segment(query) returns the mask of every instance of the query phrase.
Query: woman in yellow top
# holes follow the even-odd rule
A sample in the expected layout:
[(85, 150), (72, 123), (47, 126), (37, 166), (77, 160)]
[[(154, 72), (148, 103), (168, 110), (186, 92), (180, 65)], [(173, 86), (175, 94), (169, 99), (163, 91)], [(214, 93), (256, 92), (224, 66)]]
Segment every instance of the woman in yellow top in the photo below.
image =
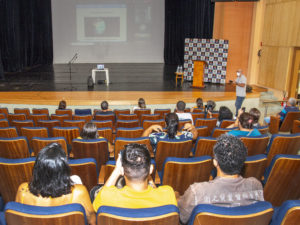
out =
[(20, 185), (16, 197), (16, 201), (25, 204), (39, 206), (58, 206), (73, 203), (79, 203), (84, 207), (89, 224), (94, 225), (96, 224), (96, 217), (90, 199), (89, 194), (85, 186), (81, 184), (74, 184), (71, 174), (66, 155), (61, 146), (55, 142), (42, 149), (38, 155), (34, 166), (32, 179), (30, 183), (24, 183)]

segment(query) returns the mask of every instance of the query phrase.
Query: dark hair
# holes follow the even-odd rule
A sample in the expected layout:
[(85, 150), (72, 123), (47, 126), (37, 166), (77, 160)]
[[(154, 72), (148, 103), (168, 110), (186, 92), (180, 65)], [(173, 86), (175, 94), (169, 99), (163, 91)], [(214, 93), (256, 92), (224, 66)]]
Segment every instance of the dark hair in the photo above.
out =
[(253, 121), (253, 123), (258, 123), (259, 119), (260, 119), (261, 113), (257, 108), (251, 108), (249, 112), (249, 113), (252, 117)]
[(216, 106), (216, 105), (215, 101), (211, 100), (208, 100), (207, 103), (207, 109), (211, 110), (212, 112)]
[(144, 99), (143, 98), (139, 98), (138, 102), (138, 106), (141, 108), (146, 108), (146, 104)]
[(59, 197), (71, 193), (71, 188), (73, 184), (70, 178), (71, 171), (67, 161), (67, 157), (60, 144), (56, 143), (51, 143), (42, 149), (39, 153), (37, 157), (33, 168), (32, 179), (29, 184), (29, 188), (30, 192), (36, 196), (49, 197)]
[(174, 139), (177, 133), (179, 125), (179, 119), (176, 113), (170, 113), (166, 115), (165, 120), (167, 127), (166, 127), (169, 138)]
[(107, 110), (108, 108), (108, 102), (106, 101), (102, 101), (101, 104), (101, 109), (103, 110)]
[(94, 123), (90, 122), (86, 123), (83, 127), (83, 128), (80, 134), (80, 135), (82, 139), (96, 139), (98, 138), (98, 134), (96, 125)]
[(233, 119), (233, 114), (228, 107), (224, 106), (221, 106), (219, 110), (219, 114), (218, 119), (220, 121), (228, 119), (229, 120)]
[(241, 140), (237, 137), (231, 135), (227, 135), (225, 134), (220, 136), (217, 140), (217, 142), (214, 146), (213, 150), (214, 154), (214, 157), (218, 163), (221, 170), (226, 174), (231, 175), (240, 174), (247, 156), (247, 149)]
[(203, 109), (203, 102), (202, 98), (197, 98), (196, 102), (197, 108), (199, 108)]
[(147, 178), (149, 174), (150, 170), (151, 159), (150, 154), (146, 146), (145, 145), (137, 144), (127, 144), (129, 145), (125, 145), (125, 149), (121, 152), (122, 158), (122, 165), (124, 169), (124, 174), (129, 180), (134, 181), (145, 181)]
[(251, 115), (250, 114), (250, 113), (245, 112), (243, 113), (239, 116), (239, 121), (242, 127), (246, 129), (252, 129), (253, 127), (253, 119)]
[(186, 103), (182, 101), (178, 101), (176, 106), (178, 111), (184, 111), (186, 106)]
[(59, 109), (66, 109), (66, 105), (67, 105), (65, 100), (63, 100), (59, 102), (58, 110)]

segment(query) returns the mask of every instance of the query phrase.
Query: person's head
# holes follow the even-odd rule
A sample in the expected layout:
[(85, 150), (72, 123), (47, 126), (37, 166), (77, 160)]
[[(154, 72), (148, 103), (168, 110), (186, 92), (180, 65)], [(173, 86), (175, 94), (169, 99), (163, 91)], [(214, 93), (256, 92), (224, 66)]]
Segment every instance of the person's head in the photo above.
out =
[(249, 113), (251, 116), (253, 120), (254, 125), (255, 124), (258, 123), (261, 115), (261, 112), (256, 108), (251, 108), (249, 112)]
[(239, 116), (239, 126), (243, 127), (241, 128), (249, 129), (253, 129), (253, 122), (254, 124), (252, 116), (251, 117), (250, 113), (245, 112), (243, 113)]
[(179, 119), (176, 113), (170, 113), (166, 115), (165, 119), (166, 125), (168, 127), (166, 127), (169, 138), (174, 139), (177, 133), (179, 125)]
[(240, 174), (247, 156), (247, 149), (241, 140), (237, 137), (231, 135), (227, 135), (225, 134), (220, 136), (217, 140), (217, 142), (214, 146), (213, 150), (214, 154), (214, 163), (215, 167), (219, 167), (220, 170), (224, 173), (228, 175), (235, 175)]
[(187, 104), (183, 101), (178, 101), (176, 107), (178, 112), (184, 112), (186, 105)]
[[(124, 174), (126, 179), (127, 179), (131, 182), (144, 182), (147, 178), (150, 173), (151, 173), (150, 169), (151, 165), (151, 157), (149, 152), (146, 146), (145, 145), (137, 144), (129, 144), (125, 146), (125, 148), (121, 153), (122, 159), (121, 157), (122, 166), (124, 170)], [(151, 170), (153, 169), (152, 167)]]
[(242, 75), (242, 69), (238, 69), (236, 72), (238, 78), (239, 77)]
[(80, 134), (80, 135), (82, 139), (96, 139), (98, 138), (98, 134), (96, 125), (94, 123), (90, 122), (86, 123), (83, 127), (83, 128)]
[(66, 109), (66, 105), (67, 105), (65, 100), (63, 100), (59, 102), (58, 110), (59, 109)]
[(109, 106), (107, 101), (102, 101), (101, 104), (101, 109), (103, 110), (107, 110)]
[(211, 100), (208, 100), (207, 103), (207, 109), (211, 111), (213, 111), (216, 106), (216, 105), (215, 101)]
[(196, 101), (197, 108), (201, 108), (202, 110), (203, 106), (203, 102), (202, 98), (197, 98)]
[(296, 106), (297, 102), (295, 98), (292, 97), (288, 99), (287, 104), (289, 106)]
[(37, 196), (48, 197), (54, 198), (71, 193), (72, 182), (70, 178), (71, 172), (68, 162), (67, 157), (60, 144), (56, 143), (51, 143), (42, 149), (37, 156), (34, 166), (32, 175), (32, 179), (29, 185), (29, 189), (31, 193)]
[(233, 118), (233, 114), (228, 107), (224, 106), (221, 106), (219, 110), (219, 115), (218, 119), (219, 121), (226, 120), (231, 120)]
[(146, 104), (144, 99), (143, 98), (139, 98), (138, 103), (139, 108), (146, 108)]

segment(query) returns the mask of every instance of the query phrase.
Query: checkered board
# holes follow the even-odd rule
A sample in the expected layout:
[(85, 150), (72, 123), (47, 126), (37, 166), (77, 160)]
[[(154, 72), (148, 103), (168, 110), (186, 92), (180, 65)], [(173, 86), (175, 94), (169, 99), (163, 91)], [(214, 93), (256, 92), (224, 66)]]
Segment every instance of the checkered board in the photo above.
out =
[(193, 61), (195, 60), (206, 61), (208, 65), (204, 72), (204, 82), (219, 83), (225, 83), (226, 79), (226, 74), (228, 51), (228, 40), (206, 39), (196, 39), (186, 38), (185, 41), (184, 66), (184, 79), (190, 81), (193, 79)]

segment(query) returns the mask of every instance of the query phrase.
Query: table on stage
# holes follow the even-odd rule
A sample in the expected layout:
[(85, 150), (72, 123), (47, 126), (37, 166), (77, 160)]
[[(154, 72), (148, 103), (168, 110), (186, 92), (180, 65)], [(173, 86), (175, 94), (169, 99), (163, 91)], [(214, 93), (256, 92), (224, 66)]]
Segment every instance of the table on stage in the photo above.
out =
[(109, 84), (109, 72), (108, 68), (103, 68), (105, 69), (92, 69), (92, 78), (95, 85), (95, 80), (96, 72), (105, 72), (106, 78), (106, 80), (105, 80), (107, 87)]

